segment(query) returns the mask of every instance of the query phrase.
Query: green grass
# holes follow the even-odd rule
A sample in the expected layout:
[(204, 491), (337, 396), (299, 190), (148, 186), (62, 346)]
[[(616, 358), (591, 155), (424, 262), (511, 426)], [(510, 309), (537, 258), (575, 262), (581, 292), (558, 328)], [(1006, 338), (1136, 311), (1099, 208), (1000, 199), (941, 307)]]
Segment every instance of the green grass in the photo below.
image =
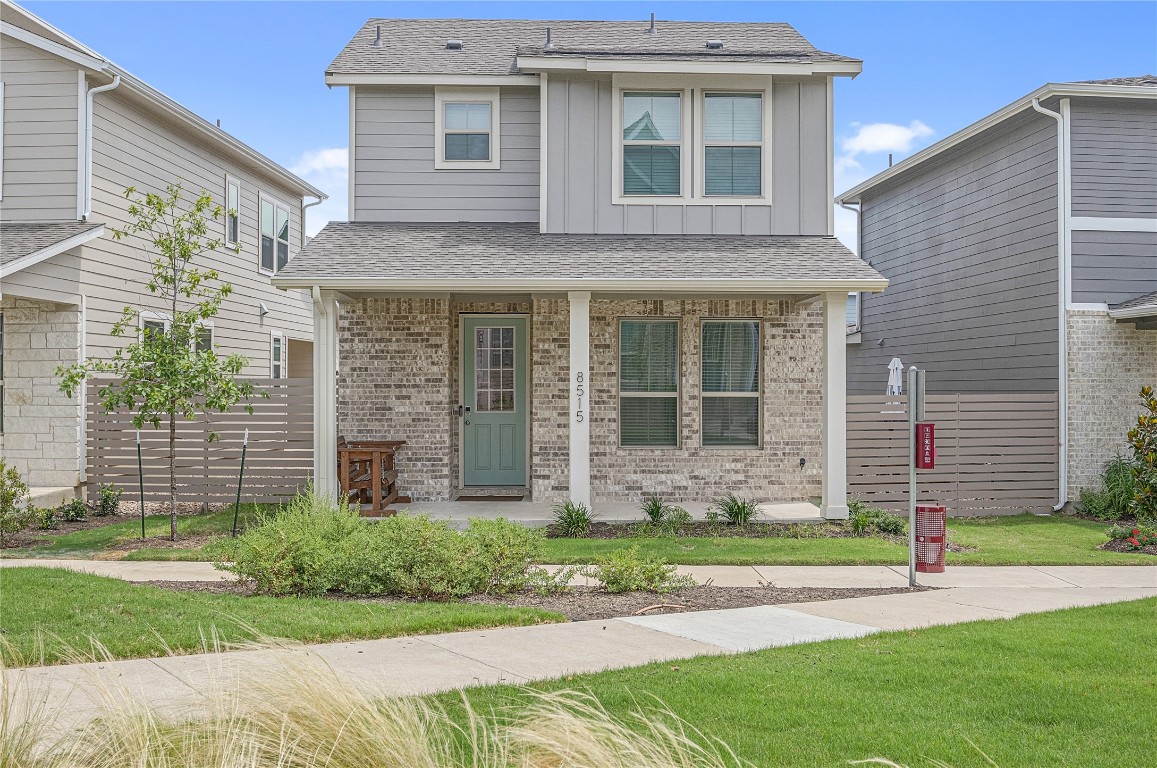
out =
[(70, 650), (89, 651), (91, 637), (99, 641), (114, 658), (139, 658), (202, 651), (203, 637), (212, 637), (214, 630), (224, 642), (244, 642), (258, 635), (308, 642), (327, 642), (412, 635), (501, 626), (517, 626), (565, 620), (561, 615), (541, 610), (447, 603), (415, 603), (379, 604), (337, 601), (318, 598), (273, 598), (176, 592), (114, 579), (48, 568), (0, 568), (0, 637), (4, 638), (0, 650), (6, 663), (60, 663), (68, 660)]
[[(707, 657), (533, 684), (533, 688), (590, 690), (619, 717), (659, 700), (711, 737), (721, 739), (758, 766), (839, 766), (850, 760), (884, 756), (915, 768), (940, 760), (956, 768), (989, 766), (968, 743), (969, 738), (1003, 768), (1026, 766), (1137, 766), (1153, 763), (1153, 724), (1157, 718), (1157, 675), (1151, 661), (1157, 654), (1157, 598), (1142, 601), (1025, 616), (1009, 621), (981, 622), (790, 647), (724, 657)], [(469, 700), (479, 711), (518, 706), (517, 688), (489, 687), (469, 690)], [(439, 696), (443, 704), (460, 712), (458, 693)]]
[[(591, 539), (551, 539), (546, 542), (545, 562), (562, 564), (586, 563), (599, 556), (634, 545), (638, 546), (641, 554), (665, 558), (668, 562), (690, 565), (716, 564), (721, 565), (859, 565), (907, 563), (907, 547), (876, 538), (809, 539), (671, 538)], [(1157, 559), (1145, 554), (1108, 552), (1096, 548), (1107, 541), (1105, 534), (1108, 524), (1057, 516), (1017, 515), (1013, 516), (949, 520), (951, 542), (978, 550), (964, 553), (947, 553), (948, 565), (1157, 565)]]

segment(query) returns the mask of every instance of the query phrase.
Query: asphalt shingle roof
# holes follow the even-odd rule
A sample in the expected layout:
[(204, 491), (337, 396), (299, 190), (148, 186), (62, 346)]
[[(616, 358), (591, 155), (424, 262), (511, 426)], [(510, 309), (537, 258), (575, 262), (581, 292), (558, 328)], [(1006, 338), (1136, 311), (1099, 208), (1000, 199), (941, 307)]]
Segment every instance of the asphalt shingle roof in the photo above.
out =
[[(860, 60), (818, 50), (787, 23), (657, 21), (657, 34), (648, 33), (649, 21), (484, 20), (480, 19), (369, 19), (327, 68), (328, 74), (389, 74), (516, 75), (515, 55), (563, 57), (583, 56), (607, 58), (650, 57), (685, 60), (780, 61), (803, 63), (840, 61), (855, 62)], [(547, 26), (551, 28), (555, 51), (543, 51)], [(462, 50), (448, 50), (445, 43), (451, 39), (463, 41)], [(706, 49), (708, 39), (723, 41), (722, 50)], [(382, 47), (372, 47), (378, 25), (382, 32)]]
[(714, 279), (753, 280), (883, 280), (882, 276), (832, 236), (636, 236), (541, 234), (537, 224), (413, 224), (405, 223), (331, 222), (278, 274), (278, 278), (383, 278), (405, 280), (458, 280), (484, 277), (491, 280), (547, 279), (562, 280), (691, 280)]
[(1096, 80), (1076, 81), (1082, 84), (1107, 85), (1148, 87), (1157, 87), (1157, 75), (1148, 74), (1134, 77), (1122, 77)]
[(1111, 306), (1111, 310), (1121, 310), (1152, 306), (1157, 311), (1157, 291), (1132, 298), (1128, 300)]
[(36, 253), (60, 242), (97, 228), (103, 225), (76, 221), (76, 222), (42, 223), (23, 223), (5, 222), (0, 225), (0, 264), (6, 264), (29, 255)]

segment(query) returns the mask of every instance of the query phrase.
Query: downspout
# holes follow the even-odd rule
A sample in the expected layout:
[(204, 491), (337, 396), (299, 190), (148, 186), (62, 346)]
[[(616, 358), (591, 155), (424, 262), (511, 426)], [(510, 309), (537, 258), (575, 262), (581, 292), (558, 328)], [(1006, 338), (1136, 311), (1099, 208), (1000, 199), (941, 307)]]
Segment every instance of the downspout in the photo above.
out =
[(1069, 156), (1064, 115), (1040, 106), (1039, 99), (1033, 98), (1032, 105), (1034, 110), (1057, 121), (1058, 137), (1058, 357), (1058, 385), (1059, 479), (1058, 500), (1053, 512), (1061, 511), (1069, 501), (1067, 493), (1068, 473), (1068, 392), (1067, 301), (1069, 293), (1069, 276), (1068, 272), (1069, 256)]
[(300, 248), (304, 249), (306, 242), (306, 209), (318, 205), (328, 198), (326, 196), (322, 196), (313, 202), (309, 203), (303, 203), (301, 206), (300, 243)]
[(106, 85), (88, 89), (86, 97), (84, 163), (85, 173), (84, 188), (82, 192), (84, 203), (83, 207), (82, 220), (86, 221), (91, 214), (92, 202), (92, 154), (94, 107), (94, 95), (115, 89), (122, 83), (120, 74), (114, 74), (112, 82)]

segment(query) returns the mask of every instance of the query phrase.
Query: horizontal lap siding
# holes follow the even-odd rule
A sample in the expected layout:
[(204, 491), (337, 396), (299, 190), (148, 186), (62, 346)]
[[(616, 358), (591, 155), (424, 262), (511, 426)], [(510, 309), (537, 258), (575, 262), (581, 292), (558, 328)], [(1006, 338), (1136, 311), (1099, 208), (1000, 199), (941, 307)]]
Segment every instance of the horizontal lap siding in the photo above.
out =
[(500, 170), (435, 170), (434, 88), (360, 88), (356, 89), (355, 188), (355, 219), (359, 221), (420, 221), (537, 222), (539, 214), (539, 100), (536, 88), (503, 88), (500, 92)]
[(4, 82), (3, 169), (3, 199), (0, 203), (0, 217), (7, 221), (50, 220), (75, 220), (77, 216), (79, 77), (77, 68), (58, 58), (5, 36), (0, 49), (0, 81)]
[(1073, 100), (1071, 110), (1072, 175), (1073, 215), (1080, 216), (1157, 218), (1157, 105), (1151, 100), (1103, 99)]
[(887, 364), (893, 356), (928, 370), (929, 392), (1055, 391), (1057, 387), (1057, 253), (1056, 130), (1053, 121), (1033, 116), (1020, 118), (961, 147), (942, 160), (863, 200), (862, 256), (891, 281), (885, 293), (862, 297), (862, 344), (848, 347), (849, 393), (879, 393), (887, 386)]
[(1157, 291), (1157, 232), (1120, 232), (1074, 231), (1072, 235), (1072, 299), (1078, 303), (1118, 303), (1137, 296)]
[[(113, 92), (96, 96), (93, 171), (93, 221), (106, 223), (110, 229), (126, 225), (128, 218), (124, 189), (132, 185), (142, 192), (162, 191), (168, 184), (182, 182), (187, 197), (204, 190), (223, 203), (226, 172), (241, 185), (240, 252), (220, 248), (211, 256), (211, 264), (233, 288), (214, 321), (214, 340), (224, 353), (240, 352), (251, 360), (246, 375), (269, 375), (270, 331), (305, 340), (312, 338), (312, 307), (301, 292), (273, 289), (269, 276), (258, 272), (259, 192), (285, 203), (290, 213), (290, 256), (300, 248), (300, 197), (249, 169), (237, 166), (212, 148), (168, 126)], [(159, 300), (147, 291), (150, 265), (156, 256), (151, 246), (137, 236), (115, 241), (110, 233), (83, 248), (83, 256), (69, 277), (84, 288), (88, 303), (88, 354), (105, 355), (124, 342), (109, 334), (124, 305), (164, 312)], [(68, 271), (53, 259), (42, 266), (45, 276)], [(224, 222), (213, 225), (213, 237), (223, 237)], [(264, 303), (270, 312), (262, 318), (259, 303)], [(202, 269), (211, 265), (208, 259), (200, 261)]]

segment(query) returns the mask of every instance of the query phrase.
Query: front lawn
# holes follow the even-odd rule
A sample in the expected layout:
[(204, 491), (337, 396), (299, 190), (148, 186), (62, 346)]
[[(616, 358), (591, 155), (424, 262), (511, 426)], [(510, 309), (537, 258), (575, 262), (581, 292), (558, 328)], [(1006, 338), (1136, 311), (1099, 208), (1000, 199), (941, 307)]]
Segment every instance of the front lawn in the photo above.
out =
[(0, 568), (0, 653), (7, 665), (69, 662), (69, 649), (88, 652), (92, 636), (115, 658), (135, 658), (202, 651), (203, 637), (217, 636), (225, 642), (244, 642), (258, 635), (314, 643), (401, 636), (503, 626), (518, 626), (565, 620), (561, 615), (536, 609), (447, 603), (410, 603), (380, 604), (312, 598), (277, 598), (179, 592), (45, 567)]
[[(992, 767), (966, 741), (970, 739), (1002, 768), (1025, 766), (1135, 766), (1152, 764), (1157, 674), (1149, 661), (1157, 655), (1157, 598), (1141, 601), (1031, 615), (1007, 621), (988, 621), (805, 645), (723, 657), (702, 657), (531, 685), (541, 690), (574, 689), (592, 692), (619, 718), (657, 699), (710, 737), (721, 739), (757, 766), (839, 766), (850, 760), (883, 756), (915, 768), (931, 767), (933, 758), (955, 768)], [(480, 712), (519, 706), (519, 691), (511, 687), (488, 687), (469, 690), (470, 703)], [(458, 694), (444, 694), (440, 702), (460, 713)]]

